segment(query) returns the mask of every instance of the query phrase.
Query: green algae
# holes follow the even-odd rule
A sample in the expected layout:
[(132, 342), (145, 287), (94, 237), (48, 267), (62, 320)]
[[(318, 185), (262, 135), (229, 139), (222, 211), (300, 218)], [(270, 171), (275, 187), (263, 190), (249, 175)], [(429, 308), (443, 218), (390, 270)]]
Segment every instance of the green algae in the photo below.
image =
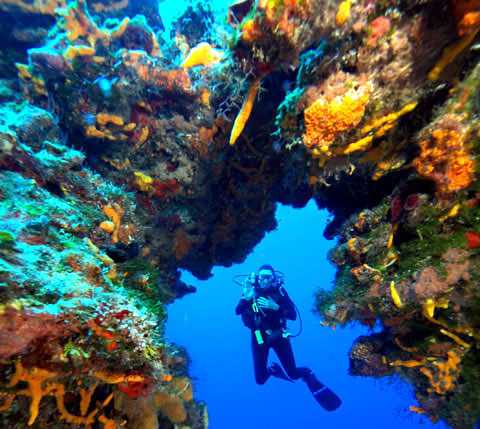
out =
[[(458, 225), (452, 225), (452, 230), (445, 232), (445, 223), (438, 221), (443, 213), (439, 210), (432, 207), (426, 206), (422, 208), (422, 223), (416, 227), (416, 231), (418, 238), (409, 240), (402, 243), (398, 246), (399, 259), (395, 268), (395, 279), (400, 280), (414, 275), (422, 269), (428, 266), (432, 266), (442, 271), (441, 257), (448, 249), (455, 248), (466, 248), (466, 242), (464, 234), (465, 230), (463, 227), (459, 228)], [(453, 220), (448, 219), (444, 221), (448, 223), (456, 222), (454, 218)]]
[[(324, 317), (334, 309), (338, 303), (351, 303), (352, 310), (355, 304), (361, 302), (368, 290), (359, 284), (351, 273), (351, 265), (343, 265), (337, 272), (335, 280), (335, 288), (330, 291), (322, 290), (317, 291), (315, 295), (315, 303), (314, 310), (322, 317)], [(341, 323), (343, 324), (351, 321), (348, 316), (352, 317), (352, 314), (347, 314), (347, 319)]]
[(298, 87), (286, 94), (286, 96), (277, 108), (275, 119), (275, 129), (271, 135), (277, 138), (288, 138), (295, 135), (299, 132), (299, 127), (297, 119), (298, 114), (296, 111), (296, 107), (305, 90)]
[(84, 350), (81, 346), (77, 345), (70, 340), (64, 347), (63, 352), (63, 356), (68, 357), (70, 357), (75, 360), (76, 359), (88, 359), (90, 356), (90, 354)]
[(0, 249), (3, 248), (7, 247), (9, 248), (14, 244), (15, 240), (15, 235), (9, 231), (4, 230), (0, 230)]
[(147, 260), (139, 257), (118, 265), (119, 269), (128, 275), (123, 277), (122, 283), (126, 289), (129, 296), (144, 303), (146, 310), (157, 316), (163, 321), (166, 317), (166, 311), (164, 303), (171, 300), (172, 296), (159, 286), (161, 281), (159, 269), (155, 267)]

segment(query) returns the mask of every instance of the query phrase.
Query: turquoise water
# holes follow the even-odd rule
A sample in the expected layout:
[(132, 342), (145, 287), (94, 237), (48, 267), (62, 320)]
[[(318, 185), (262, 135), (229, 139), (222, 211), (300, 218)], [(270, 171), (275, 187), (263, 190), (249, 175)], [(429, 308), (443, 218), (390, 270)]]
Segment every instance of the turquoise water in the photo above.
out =
[[(172, 22), (180, 16), (186, 9), (190, 5), (196, 4), (194, 2), (187, 0), (159, 0), (159, 10), (165, 29), (164, 35), (169, 35)], [(213, 13), (219, 18), (218, 21), (223, 22), (226, 20), (228, 5), (233, 2), (222, 0), (212, 0), (207, 2), (209, 5)]]
[[(318, 317), (312, 314), (313, 294), (317, 287), (330, 288), (334, 275), (334, 270), (325, 257), (334, 242), (322, 239), (322, 232), (326, 224), (327, 212), (318, 210), (311, 201), (303, 210), (280, 206), (277, 210), (278, 228), (266, 236), (244, 263), (228, 268), (215, 268), (211, 279), (200, 282), (185, 272), (182, 279), (198, 287), (198, 292), (185, 297), (170, 306), (167, 327), (167, 338), (187, 347), (192, 359), (191, 374), (194, 379), (196, 398), (208, 402), (211, 429), (275, 429), (332, 427), (343, 429), (359, 427), (371, 429), (422, 428), (446, 429), (444, 424), (432, 424), (427, 418), (408, 412), (408, 406), (416, 404), (411, 387), (397, 377), (377, 379), (348, 376), (348, 351), (356, 337), (369, 331), (360, 326), (334, 330), (320, 326)], [(286, 289), (300, 310), (303, 321), (303, 334), (291, 340), (298, 365), (310, 366), (321, 380), (338, 393), (343, 399), (343, 406), (335, 412), (328, 413), (319, 407), (301, 380), (294, 384), (270, 378), (264, 386), (255, 385), (248, 331), (234, 312), (241, 290), (232, 282), (232, 276), (251, 272), (264, 263), (270, 263), (286, 275)], [(297, 330), (298, 322), (291, 322), (292, 333)], [(271, 351), (270, 360), (276, 357)]]

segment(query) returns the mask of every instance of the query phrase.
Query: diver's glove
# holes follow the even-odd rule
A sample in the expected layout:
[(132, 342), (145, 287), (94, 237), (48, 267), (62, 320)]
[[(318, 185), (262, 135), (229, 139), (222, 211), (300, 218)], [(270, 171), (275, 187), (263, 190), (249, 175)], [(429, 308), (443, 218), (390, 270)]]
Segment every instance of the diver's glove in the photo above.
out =
[(271, 298), (261, 297), (260, 296), (257, 300), (257, 305), (261, 308), (269, 309), (274, 311), (278, 311), (280, 308), (280, 306), (277, 302)]

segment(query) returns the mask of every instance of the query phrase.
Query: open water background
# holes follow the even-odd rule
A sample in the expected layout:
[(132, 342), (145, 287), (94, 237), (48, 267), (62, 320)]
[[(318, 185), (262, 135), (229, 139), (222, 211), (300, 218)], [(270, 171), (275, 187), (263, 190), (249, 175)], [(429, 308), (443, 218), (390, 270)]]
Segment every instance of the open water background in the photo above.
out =
[[(335, 428), (339, 429), (362, 428), (374, 429), (447, 428), (442, 424), (432, 424), (427, 418), (408, 412), (409, 405), (417, 405), (410, 386), (397, 377), (377, 379), (348, 376), (348, 352), (355, 338), (368, 332), (367, 327), (357, 326), (334, 330), (320, 326), (318, 317), (311, 311), (314, 300), (314, 292), (318, 287), (331, 288), (335, 270), (325, 256), (334, 243), (323, 239), (322, 233), (327, 221), (327, 213), (316, 208), (312, 201), (302, 210), (279, 205), (277, 209), (278, 228), (267, 235), (242, 264), (227, 268), (214, 268), (212, 277), (206, 281), (199, 281), (186, 272), (182, 278), (198, 287), (198, 292), (187, 296), (169, 306), (169, 316), (167, 326), (167, 339), (187, 347), (192, 359), (191, 374), (194, 378), (195, 397), (208, 403), (211, 429), (246, 429)], [(246, 274), (257, 269), (262, 263), (270, 263), (285, 274), (287, 291), (299, 309), (303, 320), (303, 334), (291, 340), (298, 365), (310, 366), (321, 380), (337, 392), (343, 398), (343, 406), (333, 413), (325, 412), (314, 400), (304, 383), (299, 381), (294, 384), (271, 378), (262, 386), (256, 385), (253, 374), (253, 366), (250, 348), (250, 334), (234, 311), (241, 289), (233, 283), (232, 276), (239, 274)], [(291, 332), (296, 332), (299, 322), (290, 322)], [(271, 361), (277, 356), (271, 351)]]
[[(348, 376), (348, 352), (355, 338), (368, 332), (367, 327), (357, 326), (334, 330), (320, 326), (318, 317), (311, 311), (314, 301), (314, 291), (319, 288), (331, 289), (334, 276), (334, 268), (327, 260), (326, 255), (335, 242), (323, 239), (322, 233), (327, 222), (328, 212), (319, 211), (312, 201), (302, 210), (279, 205), (277, 209), (278, 228), (267, 235), (242, 264), (227, 268), (218, 267), (213, 270), (213, 277), (206, 281), (199, 281), (188, 273), (183, 273), (182, 279), (198, 287), (198, 292), (187, 296), (169, 306), (167, 336), (169, 340), (187, 348), (192, 360), (190, 372), (194, 379), (195, 398), (208, 402), (210, 429), (247, 429), (333, 428), (340, 429), (362, 428), (374, 429), (447, 428), (442, 424), (432, 424), (427, 418), (408, 412), (409, 405), (417, 405), (410, 386), (397, 377), (377, 379)], [(255, 384), (250, 346), (250, 334), (234, 311), (240, 295), (240, 289), (231, 279), (238, 274), (247, 274), (265, 263), (270, 263), (285, 274), (287, 291), (299, 309), (303, 320), (303, 333), (292, 341), (297, 364), (311, 367), (319, 378), (342, 396), (343, 406), (334, 413), (327, 413), (317, 404), (301, 380), (294, 384), (271, 378), (266, 385), (259, 386)], [(158, 5), (168, 34), (171, 23), (191, 2), (183, 0), (164, 0)], [(209, 2), (214, 12), (224, 18), (230, 1), (214, 0)], [(292, 333), (297, 331), (298, 322), (291, 322)], [(276, 358), (271, 351), (271, 361)]]

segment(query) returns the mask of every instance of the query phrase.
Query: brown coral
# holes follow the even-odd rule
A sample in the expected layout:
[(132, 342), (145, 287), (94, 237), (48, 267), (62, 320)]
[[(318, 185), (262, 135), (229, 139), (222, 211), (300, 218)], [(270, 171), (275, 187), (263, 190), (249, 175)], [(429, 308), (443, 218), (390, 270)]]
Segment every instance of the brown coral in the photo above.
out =
[(449, 291), (452, 286), (462, 280), (467, 281), (471, 278), (469, 273), (470, 263), (468, 259), (469, 253), (461, 249), (451, 248), (442, 255), (442, 259), (444, 263), (444, 268), (446, 272), (446, 276), (443, 280), (439, 275), (435, 268), (431, 267), (424, 268), (419, 274), (415, 283), (414, 288), (415, 293), (418, 299), (422, 300), (430, 298), (435, 298)]
[(188, 233), (182, 228), (176, 230), (174, 237), (174, 250), (175, 256), (177, 260), (181, 260), (185, 256), (188, 254), (192, 246), (193, 242)]
[(295, 38), (298, 37), (296, 29), (298, 28), (299, 22), (306, 20), (311, 10), (311, 2), (309, 1), (298, 2), (293, 0), (288, 0), (280, 2), (265, 0), (260, 0), (258, 4), (259, 9), (263, 10), (265, 13), (266, 20), (269, 25), (292, 42), (293, 47), (295, 44)]
[(447, 275), (445, 280), (448, 285), (453, 285), (457, 283), (462, 280), (466, 281), (470, 280), (470, 275), (469, 271), (470, 265), (470, 261), (468, 260), (469, 254), (467, 251), (460, 249), (452, 248), (446, 251), (442, 256), (442, 259), (445, 263), (445, 268)]
[(183, 69), (164, 70), (159, 68), (154, 58), (153, 58), (143, 51), (135, 50), (137, 51), (126, 51), (122, 53), (122, 62), (130, 69), (144, 82), (148, 85), (157, 89), (171, 92), (175, 92), (193, 96), (192, 85), (188, 72)]
[(426, 267), (419, 274), (414, 286), (415, 293), (418, 299), (425, 299), (440, 295), (447, 292), (449, 288), (449, 286), (445, 281), (441, 279), (436, 270), (432, 267)]
[(374, 269), (366, 264), (362, 264), (362, 265), (352, 268), (351, 271), (352, 274), (360, 284), (365, 285), (369, 284), (372, 285), (380, 283), (381, 279), (381, 274), (378, 270)]
[(60, 320), (50, 315), (23, 313), (12, 308), (7, 307), (0, 316), (0, 359), (6, 359), (25, 351), (36, 344), (52, 341), (68, 335), (72, 328), (62, 324)]
[(174, 395), (170, 395), (165, 392), (158, 392), (155, 396), (155, 402), (157, 406), (163, 414), (169, 418), (172, 422), (177, 423), (183, 423), (186, 419), (187, 415), (182, 399)]

